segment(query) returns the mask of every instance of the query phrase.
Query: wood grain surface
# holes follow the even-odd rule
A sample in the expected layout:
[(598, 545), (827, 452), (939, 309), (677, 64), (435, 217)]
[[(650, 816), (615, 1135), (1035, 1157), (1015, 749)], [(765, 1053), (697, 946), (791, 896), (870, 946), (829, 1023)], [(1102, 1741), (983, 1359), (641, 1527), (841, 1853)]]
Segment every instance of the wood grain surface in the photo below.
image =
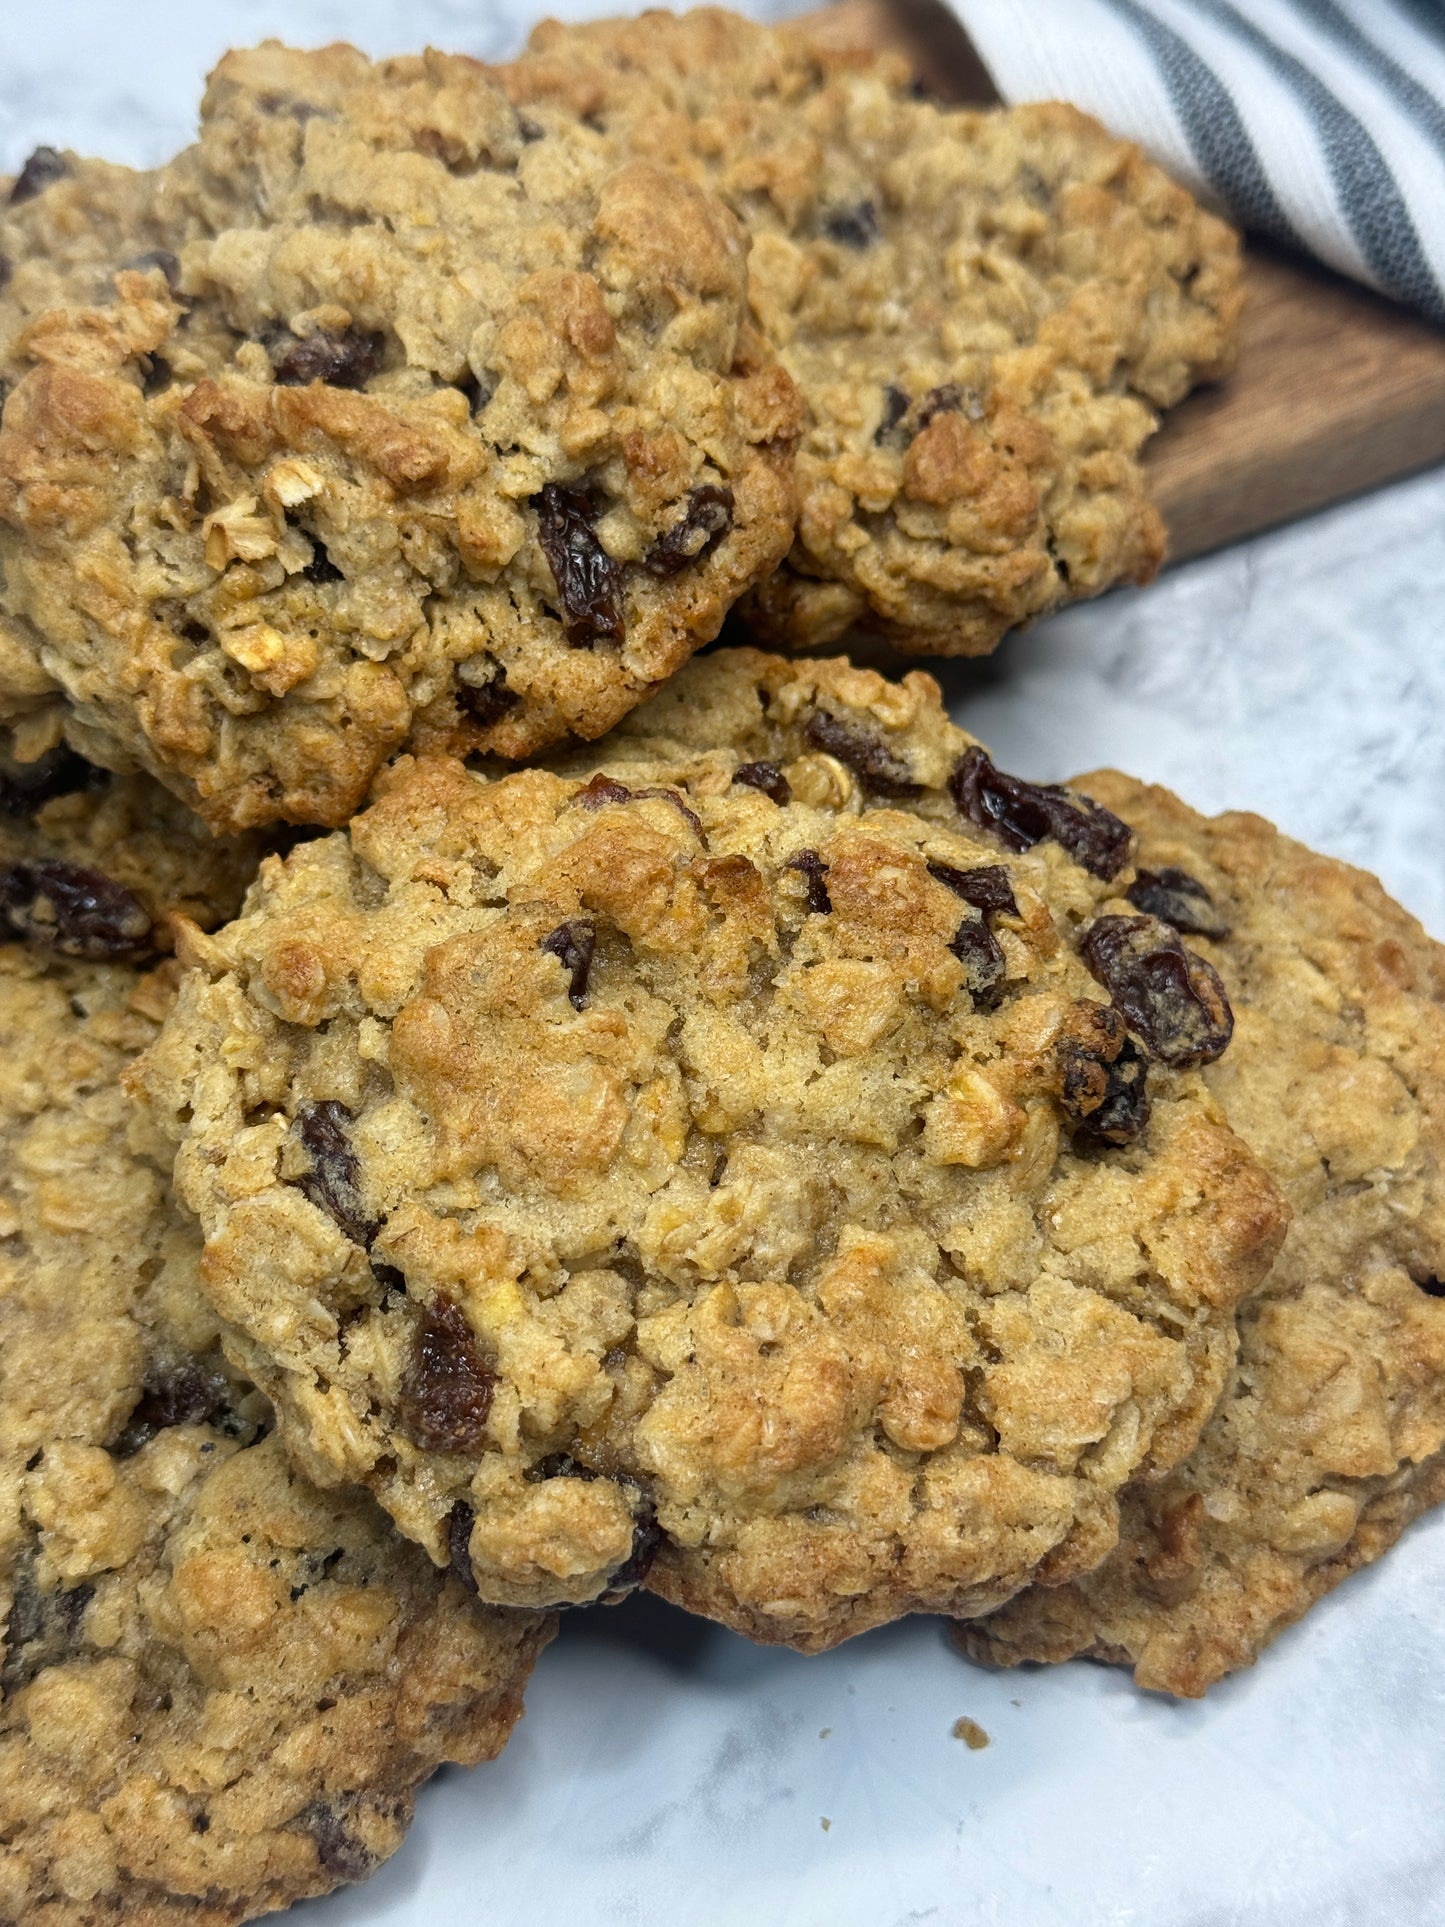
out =
[[(1445, 459), (1445, 335), (1395, 305), (1324, 269), (1253, 240), (1247, 249), (1247, 298), (1237, 370), (1226, 381), (1198, 392), (1168, 414), (1145, 456), (1154, 494), (1170, 530), (1170, 558), (1180, 561)], [(838, 48), (889, 48), (907, 55), (922, 83), (944, 100), (978, 103), (997, 99), (987, 74), (955, 18), (936, 0), (838, 0), (808, 17), (810, 27)]]

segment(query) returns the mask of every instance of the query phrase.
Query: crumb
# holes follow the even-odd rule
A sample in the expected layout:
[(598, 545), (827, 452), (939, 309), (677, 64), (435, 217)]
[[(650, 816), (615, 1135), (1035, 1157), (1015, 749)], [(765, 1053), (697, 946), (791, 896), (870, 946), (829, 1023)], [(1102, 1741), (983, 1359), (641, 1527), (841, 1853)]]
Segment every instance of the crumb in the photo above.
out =
[(971, 1751), (982, 1750), (990, 1744), (990, 1736), (982, 1726), (966, 1715), (956, 1721), (952, 1729), (953, 1737), (963, 1740)]
[(820, 1730), (819, 1735), (820, 1740), (829, 1737), (832, 1731), (831, 1727), (826, 1727)]
[(830, 1831), (832, 1823), (829, 1817), (823, 1816), (820, 1821), (821, 1827), (824, 1832)]

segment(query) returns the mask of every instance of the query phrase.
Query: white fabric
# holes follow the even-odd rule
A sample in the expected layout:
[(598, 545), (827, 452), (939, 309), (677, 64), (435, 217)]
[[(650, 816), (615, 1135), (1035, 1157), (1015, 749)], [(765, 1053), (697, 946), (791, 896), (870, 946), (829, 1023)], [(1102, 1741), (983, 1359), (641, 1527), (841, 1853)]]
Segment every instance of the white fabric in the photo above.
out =
[(1305, 248), (1332, 266), (1445, 324), (1445, 7), (1436, 0), (950, 0), (1006, 101), (1068, 98), (1141, 144), (1174, 174), (1223, 203), (1243, 225)]

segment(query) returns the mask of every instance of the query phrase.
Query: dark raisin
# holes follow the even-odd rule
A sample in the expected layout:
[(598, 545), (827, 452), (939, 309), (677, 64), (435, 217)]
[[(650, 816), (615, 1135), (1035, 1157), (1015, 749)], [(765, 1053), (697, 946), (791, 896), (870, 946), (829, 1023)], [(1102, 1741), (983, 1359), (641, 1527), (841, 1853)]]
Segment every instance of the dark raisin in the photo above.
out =
[(0, 813), (11, 816), (29, 816), (54, 797), (103, 788), (110, 780), (108, 773), (88, 763), (67, 746), (60, 745), (29, 764), (14, 763), (0, 772)]
[(150, 912), (129, 889), (98, 872), (60, 859), (39, 858), (19, 862), (0, 875), (0, 908), (16, 935), (69, 957), (100, 960), (130, 956), (149, 947), (152, 928)]
[(144, 271), (158, 269), (162, 272), (172, 295), (178, 291), (180, 280), (180, 263), (177, 256), (169, 250), (156, 249), (144, 252), (126, 263), (126, 267), (134, 271)]
[(641, 800), (655, 798), (668, 801), (678, 812), (698, 838), (703, 840), (703, 829), (701, 820), (676, 790), (663, 786), (650, 786), (631, 792), (631, 800)]
[(872, 794), (893, 798), (910, 798), (921, 794), (923, 786), (914, 781), (908, 768), (882, 740), (870, 733), (843, 723), (826, 711), (818, 710), (811, 716), (804, 730), (805, 740), (813, 747), (834, 757), (854, 772), (864, 789)]
[(11, 1606), (6, 1629), (4, 1655), (0, 1668), (0, 1691), (7, 1697), (31, 1681), (42, 1669), (67, 1659), (77, 1645), (86, 1608), (94, 1595), (94, 1587), (86, 1582), (73, 1588), (42, 1592), (36, 1583), (33, 1560), (25, 1557), (14, 1569)]
[(331, 583), (345, 580), (344, 572), (331, 560), (328, 549), (320, 537), (313, 534), (310, 538), (312, 545), (312, 558), (301, 572), (304, 579), (316, 585)]
[(1080, 1018), (1059, 1040), (1060, 1079), (1059, 1095), (1064, 1112), (1078, 1132), (1114, 1145), (1132, 1142), (1146, 1127), (1150, 1113), (1146, 1062), (1126, 1032), (1123, 1019), (1112, 1007), (1080, 1002), (1075, 1008)]
[(831, 899), (825, 881), (829, 866), (815, 850), (804, 849), (788, 860), (786, 867), (800, 871), (806, 880), (808, 911), (813, 914), (829, 914), (832, 909)]
[(472, 417), (479, 415), (489, 403), (495, 391), (495, 384), (489, 379), (484, 379), (469, 371), (455, 384), (467, 398)]
[(882, 445), (891, 435), (908, 411), (911, 404), (909, 394), (897, 384), (889, 384), (883, 391), (884, 400), (880, 421), (873, 438), (875, 445)]
[(1092, 974), (1109, 992), (1112, 1001), (1151, 1054), (1167, 1064), (1183, 1067), (1214, 1061), (1226, 1049), (1233, 1031), (1233, 1015), (1220, 977), (1206, 961), (1184, 947), (1176, 931), (1157, 917), (1108, 916), (1097, 919), (1084, 935), (1080, 950)]
[(566, 1453), (554, 1453), (543, 1458), (528, 1468), (524, 1475), (527, 1482), (534, 1483), (546, 1482), (556, 1478), (575, 1478), (585, 1482), (594, 1482), (600, 1476), (595, 1470)]
[(663, 1541), (663, 1532), (656, 1520), (652, 1506), (644, 1501), (640, 1516), (636, 1519), (631, 1550), (627, 1560), (610, 1574), (605, 1590), (598, 1596), (601, 1604), (614, 1604), (620, 1602), (643, 1582), (654, 1561)]
[(782, 808), (791, 802), (791, 790), (787, 779), (776, 765), (766, 761), (755, 761), (740, 766), (735, 772), (733, 781), (760, 791)]
[(487, 681), (479, 684), (459, 675), (457, 683), (457, 700), (459, 709), (480, 728), (490, 728), (520, 703), (521, 697), (508, 684), (505, 669), (495, 662)]
[(543, 939), (541, 947), (546, 952), (556, 957), (570, 974), (568, 997), (574, 1008), (579, 1011), (585, 1007), (590, 971), (594, 954), (596, 937), (595, 924), (589, 919), (579, 918), (564, 922)]
[(52, 147), (43, 145), (37, 147), (26, 160), (10, 191), (9, 205), (18, 205), (36, 197), (43, 190), (69, 173), (69, 165), (64, 156)]
[(475, 1520), (475, 1510), (468, 1502), (459, 1500), (452, 1507), (447, 1520), (448, 1561), (451, 1570), (467, 1590), (475, 1595), (478, 1587), (470, 1556), (470, 1539)]
[(987, 914), (1000, 913), (1018, 917), (1019, 913), (1009, 873), (1000, 865), (988, 865), (962, 870), (941, 861), (929, 860), (926, 866), (930, 875), (974, 907)]
[(962, 411), (964, 406), (964, 391), (958, 384), (949, 383), (934, 387), (925, 394), (918, 404), (915, 417), (917, 430), (921, 432), (938, 414)]
[(594, 530), (599, 507), (591, 491), (548, 483), (535, 498), (539, 522), (539, 540), (560, 594), (564, 634), (573, 647), (592, 647), (599, 643), (621, 644), (624, 633), (620, 565), (604, 550)]
[(205, 1369), (197, 1360), (187, 1360), (170, 1366), (154, 1365), (144, 1378), (141, 1396), (112, 1448), (115, 1457), (130, 1457), (162, 1431), (176, 1426), (208, 1423), (226, 1406), (230, 1387), (222, 1373)]
[(1216, 908), (1206, 887), (1190, 874), (1178, 868), (1167, 867), (1158, 871), (1140, 869), (1126, 892), (1128, 900), (1143, 913), (1159, 918), (1182, 933), (1202, 935), (1219, 941), (1229, 936), (1229, 925)]
[(880, 237), (881, 232), (876, 205), (871, 199), (864, 199), (850, 207), (836, 210), (825, 217), (823, 225), (827, 236), (845, 246), (861, 251), (875, 244)]
[(346, 1826), (342, 1812), (324, 1800), (314, 1800), (303, 1808), (297, 1816), (298, 1823), (314, 1840), (319, 1860), (326, 1871), (345, 1882), (358, 1881), (367, 1877), (377, 1866), (376, 1856)]
[(1082, 866), (1105, 880), (1114, 877), (1128, 859), (1133, 834), (1126, 824), (1092, 800), (1060, 785), (1036, 785), (998, 770), (984, 750), (975, 744), (965, 751), (949, 780), (949, 790), (961, 814), (980, 827), (995, 834), (1011, 849), (1021, 852), (1047, 837), (1057, 842)]
[(313, 1168), (296, 1180), (299, 1189), (316, 1206), (326, 1212), (352, 1242), (368, 1249), (379, 1229), (379, 1221), (367, 1215), (360, 1191), (360, 1166), (346, 1127), (354, 1120), (350, 1108), (335, 1099), (301, 1105), (295, 1117), (299, 1136)]
[(645, 567), (656, 576), (669, 577), (703, 558), (732, 528), (734, 498), (730, 489), (715, 485), (704, 485), (692, 490), (687, 498), (684, 514), (651, 545), (644, 558)]
[(624, 803), (632, 799), (633, 793), (626, 785), (600, 771), (574, 796), (573, 801), (588, 809), (596, 809), (612, 803)]
[(339, 334), (321, 330), (303, 337), (283, 335), (267, 342), (276, 381), (283, 385), (304, 385), (317, 381), (344, 388), (359, 389), (381, 369), (384, 349), (384, 335), (349, 329)]
[(477, 1447), (484, 1434), (496, 1380), (479, 1353), (472, 1328), (460, 1306), (440, 1293), (422, 1313), (412, 1355), (400, 1390), (399, 1413), (402, 1427), (413, 1443), (424, 1451), (463, 1452)]
[(1006, 973), (1006, 962), (1003, 949), (980, 915), (962, 922), (948, 946), (964, 967), (966, 985), (975, 1004), (982, 1009), (993, 1008), (999, 1002)]

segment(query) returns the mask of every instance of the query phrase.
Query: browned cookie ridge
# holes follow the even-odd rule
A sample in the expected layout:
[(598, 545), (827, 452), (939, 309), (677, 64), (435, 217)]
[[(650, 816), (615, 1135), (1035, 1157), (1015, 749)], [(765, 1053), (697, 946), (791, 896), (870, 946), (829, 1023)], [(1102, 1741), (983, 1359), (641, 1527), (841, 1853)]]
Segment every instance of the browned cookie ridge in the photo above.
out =
[(206, 90), (199, 145), (148, 178), (77, 162), (0, 214), (0, 251), (13, 266), (0, 306), (0, 373), (11, 386), (0, 434), (0, 715), (20, 722), (59, 717), (76, 748), (116, 769), (148, 768), (217, 828), (346, 821), (384, 760), (405, 744), (522, 757), (570, 735), (598, 736), (716, 632), (731, 605), (780, 561), (792, 534), (797, 394), (746, 322), (746, 236), (726, 208), (690, 179), (617, 149), (581, 123), (546, 131), (516, 112), (475, 62), (433, 54), (373, 64), (346, 46), (302, 54), (271, 44), (224, 59)]
[(286, 1464), (264, 1400), (221, 1355), (215, 1316), (199, 1290), (200, 1236), (172, 1205), (162, 1175), (127, 1139), (131, 1108), (119, 1081), (129, 1060), (154, 1036), (175, 966), (146, 978), (124, 965), (60, 959), (0, 944), (0, 1803), (0, 1917), (18, 1927), (117, 1927), (118, 1922), (223, 1927), (363, 1877), (401, 1843), (416, 1785), (445, 1760), (474, 1762), (497, 1754), (521, 1710), (521, 1688), (549, 1628), (535, 1615), (489, 1612), (397, 1536), (365, 1495), (320, 1493)]
[(1137, 909), (1168, 921), (1219, 972), (1238, 1022), (1233, 1045), (1204, 1078), (1289, 1199), (1294, 1223), (1262, 1293), (1242, 1309), (1239, 1365), (1195, 1452), (1163, 1479), (1140, 1487), (1125, 1500), (1120, 1547), (1099, 1569), (1058, 1588), (1032, 1587), (991, 1618), (958, 1629), (969, 1654), (1003, 1664), (1088, 1654), (1131, 1666), (1140, 1685), (1192, 1697), (1243, 1665), (1346, 1575), (1381, 1555), (1419, 1512), (1445, 1498), (1445, 954), (1370, 876), (1303, 848), (1254, 815), (1199, 816), (1163, 790), (1108, 772), (1079, 780), (1140, 830), (1140, 869), (1129, 893)]
[(1134, 1024), (1086, 961), (1086, 935), (1129, 907), (1130, 829), (1083, 794), (1013, 779), (947, 720), (933, 682), (731, 651), (699, 659), (589, 758), (490, 779), (446, 758), (400, 763), (349, 831), (267, 861), (240, 920), (182, 946), (190, 966), (174, 1016), (138, 1074), (159, 1123), (178, 1143), (177, 1186), (207, 1237), (203, 1275), (233, 1358), (273, 1397), (292, 1457), (318, 1481), (366, 1483), (409, 1534), (499, 1602), (584, 1601), (646, 1583), (756, 1636), (815, 1649), (911, 1609), (982, 1609), (1040, 1573), (1082, 1570), (1113, 1544), (1117, 1490), (1187, 1454), (1233, 1363), (1235, 1301), (1258, 1282), (1283, 1229), (1279, 1196), (1226, 1124), (1195, 1069), (1227, 1042), (1207, 968), (1186, 954), (1181, 986), (1170, 931), (1129, 955), (1148, 1021)]
[(798, 533), (786, 565), (749, 599), (750, 620), (765, 639), (794, 646), (831, 645), (852, 627), (878, 632), (906, 650), (943, 655), (985, 653), (1010, 626), (1121, 580), (1147, 581), (1163, 556), (1164, 529), (1146, 494), (1138, 456), (1162, 409), (1231, 366), (1242, 291), (1238, 238), (1129, 144), (1059, 102), (971, 112), (918, 99), (899, 61), (837, 56), (800, 24), (768, 29), (714, 8), (573, 26), (547, 22), (501, 79), (513, 99), (545, 126), (584, 118), (635, 154), (689, 173), (725, 199), (752, 234), (749, 285), (753, 314), (805, 398)]

